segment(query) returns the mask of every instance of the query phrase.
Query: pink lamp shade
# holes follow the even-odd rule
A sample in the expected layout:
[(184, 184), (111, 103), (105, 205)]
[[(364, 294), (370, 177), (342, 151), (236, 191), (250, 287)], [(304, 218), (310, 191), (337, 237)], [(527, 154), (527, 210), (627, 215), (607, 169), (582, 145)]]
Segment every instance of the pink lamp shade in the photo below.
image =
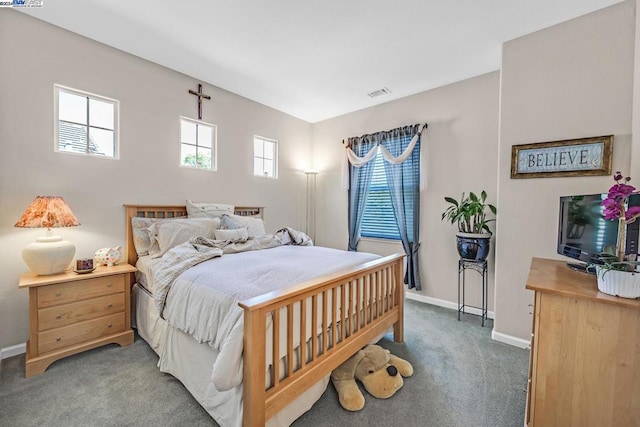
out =
[(37, 196), (29, 206), (14, 227), (27, 228), (52, 228), (78, 226), (80, 224), (68, 205), (62, 197), (54, 196)]
[(14, 226), (21, 228), (47, 228), (46, 234), (27, 246), (22, 252), (23, 260), (32, 271), (39, 275), (50, 275), (64, 272), (69, 266), (75, 254), (75, 247), (72, 243), (52, 234), (51, 228), (78, 226), (80, 224), (63, 198), (54, 196), (37, 196)]

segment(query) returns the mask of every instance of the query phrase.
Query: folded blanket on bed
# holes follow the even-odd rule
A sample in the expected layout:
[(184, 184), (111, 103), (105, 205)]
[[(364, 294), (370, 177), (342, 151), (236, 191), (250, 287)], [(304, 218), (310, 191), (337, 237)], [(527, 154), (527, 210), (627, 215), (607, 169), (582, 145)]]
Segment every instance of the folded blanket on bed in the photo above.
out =
[(167, 251), (149, 272), (148, 280), (152, 286), (154, 301), (162, 317), (167, 295), (175, 278), (192, 266), (212, 258), (222, 256), (223, 250), (211, 245), (201, 244), (190, 241), (179, 245)]
[(204, 261), (227, 254), (256, 250), (267, 249), (284, 245), (294, 245), (305, 246), (312, 245), (312, 241), (306, 234), (285, 226), (274, 234), (267, 234), (251, 238), (244, 242), (234, 242), (226, 240), (215, 240), (203, 237), (193, 237), (190, 241), (176, 246), (165, 253), (150, 274), (151, 285), (154, 290), (154, 300), (161, 316), (164, 318), (163, 314), (167, 295), (175, 278), (188, 269)]

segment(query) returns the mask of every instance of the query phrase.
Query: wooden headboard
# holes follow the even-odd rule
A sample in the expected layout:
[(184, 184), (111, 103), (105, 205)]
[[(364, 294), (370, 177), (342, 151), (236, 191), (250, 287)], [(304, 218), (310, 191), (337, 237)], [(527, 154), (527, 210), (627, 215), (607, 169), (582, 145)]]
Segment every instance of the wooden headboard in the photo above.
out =
[[(132, 217), (161, 218), (171, 218), (186, 217), (187, 213), (186, 206), (182, 205), (124, 205), (125, 209), (125, 232), (126, 244), (125, 255), (128, 263), (135, 266), (138, 257), (135, 248), (134, 244), (131, 220)], [(234, 214), (242, 216), (259, 216), (264, 219), (264, 207), (240, 207), (235, 207)]]

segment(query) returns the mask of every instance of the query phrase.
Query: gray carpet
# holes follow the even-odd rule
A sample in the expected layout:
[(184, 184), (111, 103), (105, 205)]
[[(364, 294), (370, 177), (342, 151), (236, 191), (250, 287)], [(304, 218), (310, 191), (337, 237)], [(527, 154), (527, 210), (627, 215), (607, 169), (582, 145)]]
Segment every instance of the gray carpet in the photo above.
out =
[[(414, 364), (415, 373), (394, 396), (386, 400), (375, 399), (365, 393), (366, 403), (362, 411), (353, 413), (343, 410), (338, 403), (337, 395), (331, 384), (314, 407), (295, 422), (293, 426), (414, 426), (455, 427), (470, 426), (503, 427), (523, 425), (529, 352), (490, 340), (492, 321), (481, 328), (479, 317), (467, 315), (458, 323), (455, 311), (407, 300), (405, 315), (405, 344), (394, 344), (389, 335), (379, 343)], [(29, 379), (24, 379), (24, 355), (3, 360), (0, 372), (0, 426), (216, 426), (214, 422), (176, 379), (156, 369), (157, 355), (137, 336), (135, 343), (127, 348), (109, 345), (57, 361), (43, 374)]]

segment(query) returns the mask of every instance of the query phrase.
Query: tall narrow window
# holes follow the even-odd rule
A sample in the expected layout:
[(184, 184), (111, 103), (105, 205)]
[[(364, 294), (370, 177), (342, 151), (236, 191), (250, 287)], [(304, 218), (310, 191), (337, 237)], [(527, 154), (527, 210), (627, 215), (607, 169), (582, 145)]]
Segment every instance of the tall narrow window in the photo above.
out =
[(378, 151), (374, 161), (372, 177), (369, 187), (361, 225), (361, 235), (365, 237), (400, 240), (400, 236), (394, 212), (382, 154)]
[(356, 251), (361, 236), (365, 236), (400, 240), (406, 255), (406, 266), (405, 283), (421, 291), (419, 264), (420, 175), (420, 139), (419, 124), (382, 132), (349, 138), (347, 156), (351, 165), (349, 169), (349, 203), (348, 208), (349, 250)]
[(272, 178), (277, 178), (277, 141), (257, 136), (254, 136), (254, 175)]
[(80, 154), (109, 158), (118, 158), (118, 101), (108, 98), (57, 85), (54, 85), (55, 105), (55, 151), (60, 152)]
[(197, 120), (180, 117), (181, 126), (180, 153), (180, 164), (181, 166), (207, 170), (216, 170), (217, 126)]

